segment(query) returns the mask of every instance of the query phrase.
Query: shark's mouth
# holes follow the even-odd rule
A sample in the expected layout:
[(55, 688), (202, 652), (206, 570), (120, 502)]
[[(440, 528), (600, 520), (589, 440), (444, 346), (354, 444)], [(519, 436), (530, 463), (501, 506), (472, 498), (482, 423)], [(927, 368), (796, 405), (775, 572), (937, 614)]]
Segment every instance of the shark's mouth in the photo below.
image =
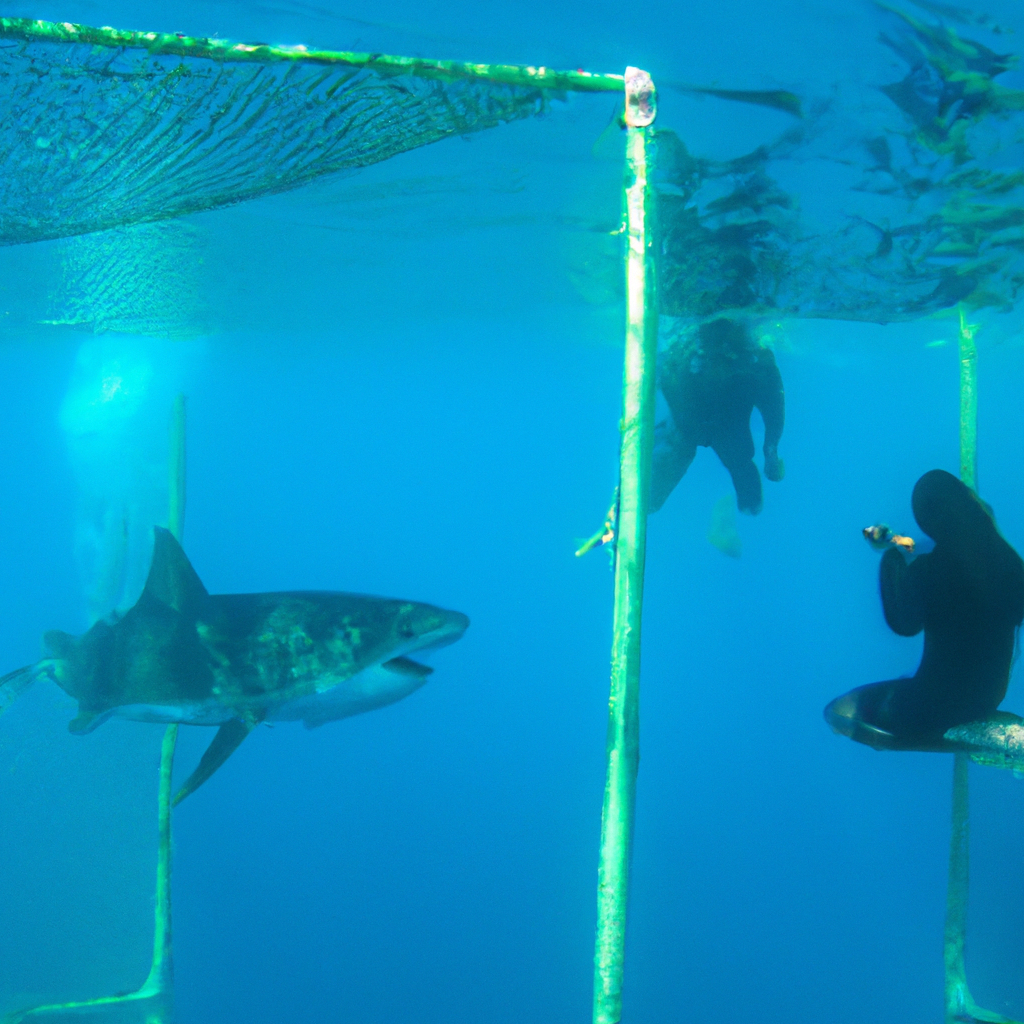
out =
[(266, 718), (272, 721), (302, 720), (309, 728), (395, 703), (421, 687), (435, 670), (412, 656), (454, 643), (462, 637), (469, 625), (468, 617), (460, 613), (434, 609), (437, 615), (430, 629), (393, 648), (382, 660), (368, 665), (358, 672), (320, 690), (316, 693), (298, 697), (273, 710)]
[(397, 674), (419, 678), (425, 678), (434, 672), (433, 667), (426, 665), (404, 656), (399, 656), (381, 664), (382, 668)]
[(430, 651), (453, 644), (462, 637), (469, 625), (469, 618), (459, 613), (450, 613), (449, 619), (444, 625), (417, 638), (405, 651), (401, 656), (397, 656), (381, 663), (381, 668), (402, 675), (423, 679), (433, 673), (434, 669), (430, 666), (412, 659), (408, 654)]

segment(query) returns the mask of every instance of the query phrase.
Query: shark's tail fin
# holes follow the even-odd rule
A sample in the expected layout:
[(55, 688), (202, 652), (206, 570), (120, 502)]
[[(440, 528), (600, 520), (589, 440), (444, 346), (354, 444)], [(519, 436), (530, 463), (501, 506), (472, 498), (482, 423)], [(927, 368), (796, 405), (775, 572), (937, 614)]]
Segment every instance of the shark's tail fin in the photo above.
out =
[(36, 678), (36, 665), (29, 665), (15, 670), (0, 678), (0, 715), (31, 685)]

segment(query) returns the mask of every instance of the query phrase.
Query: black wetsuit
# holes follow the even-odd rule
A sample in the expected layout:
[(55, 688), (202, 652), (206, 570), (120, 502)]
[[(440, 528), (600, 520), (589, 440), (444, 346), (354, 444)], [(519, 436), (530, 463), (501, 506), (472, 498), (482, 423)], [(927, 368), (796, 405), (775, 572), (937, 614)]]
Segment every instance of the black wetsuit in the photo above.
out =
[(944, 750), (943, 734), (951, 727), (990, 717), (1005, 696), (1015, 647), (1016, 630), (1024, 619), (1024, 562), (999, 533), (989, 510), (968, 487), (946, 471), (933, 470), (918, 480), (913, 493), (913, 513), (921, 529), (936, 542), (933, 551), (907, 561), (899, 550), (890, 547), (881, 558), (880, 581), (883, 609), (888, 626), (902, 636), (912, 636), (924, 630), (924, 651), (915, 676), (861, 686), (830, 703), (824, 713), (834, 730), (869, 745), (883, 749)]
[(667, 349), (659, 361), (659, 385), (671, 412), (671, 421), (657, 425), (651, 493), (651, 511), (657, 511), (689, 468), (698, 446), (712, 447), (732, 477), (739, 509), (756, 515), (762, 508), (762, 481), (753, 460), (755, 450), (750, 425), (752, 410), (758, 408), (765, 423), (765, 475), (771, 480), (781, 480), (784, 469), (776, 450), (783, 430), (785, 413), (783, 382), (771, 351), (758, 345), (743, 324), (723, 318), (702, 325), (691, 340)]

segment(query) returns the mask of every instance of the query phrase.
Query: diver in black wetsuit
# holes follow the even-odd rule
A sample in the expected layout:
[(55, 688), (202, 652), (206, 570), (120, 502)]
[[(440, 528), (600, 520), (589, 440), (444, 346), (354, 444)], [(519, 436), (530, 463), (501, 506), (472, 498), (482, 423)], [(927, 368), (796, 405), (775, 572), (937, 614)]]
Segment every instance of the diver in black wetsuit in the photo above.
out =
[(861, 686), (829, 703), (824, 717), (836, 732), (879, 749), (941, 751), (955, 749), (942, 738), (948, 728), (990, 717), (1006, 695), (1017, 630), (1024, 619), (1024, 562), (999, 533), (990, 510), (970, 489), (946, 471), (934, 470), (922, 476), (913, 489), (912, 510), (921, 529), (936, 542), (933, 551), (908, 561), (895, 546), (885, 551), (880, 566), (881, 595), (886, 622), (898, 634), (911, 637), (924, 629), (923, 657), (915, 676)]
[(657, 424), (652, 475), (650, 512), (658, 511), (688, 469), (699, 446), (712, 447), (732, 477), (739, 510), (756, 515), (762, 509), (762, 484), (753, 459), (755, 450), (750, 427), (751, 410), (757, 406), (765, 423), (764, 472), (769, 480), (780, 481), (785, 467), (776, 450), (783, 430), (785, 412), (783, 383), (771, 350), (759, 346), (743, 323), (722, 318), (701, 325), (691, 340), (670, 347), (659, 360), (659, 385), (671, 412), (671, 421)]

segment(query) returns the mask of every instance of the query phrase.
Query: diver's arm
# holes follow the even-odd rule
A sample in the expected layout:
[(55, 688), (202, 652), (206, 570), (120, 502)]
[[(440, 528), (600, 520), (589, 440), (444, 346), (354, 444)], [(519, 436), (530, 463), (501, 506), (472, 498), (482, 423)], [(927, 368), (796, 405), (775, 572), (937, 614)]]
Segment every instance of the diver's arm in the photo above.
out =
[(924, 628), (924, 605), (922, 595), (922, 579), (929, 555), (918, 556), (909, 565), (902, 551), (892, 546), (882, 556), (880, 567), (880, 588), (884, 614), (887, 623), (892, 630), (901, 636), (914, 636)]
[(761, 414), (765, 428), (764, 445), (765, 451), (776, 449), (783, 433), (785, 414), (784, 385), (773, 355), (770, 350), (766, 349), (759, 353), (757, 394), (755, 403)]
[(776, 481), (781, 480), (784, 474), (784, 463), (778, 456), (777, 447), (783, 433), (785, 417), (784, 385), (773, 355), (770, 350), (765, 349), (759, 355), (757, 389), (755, 404), (761, 414), (765, 428), (764, 441), (765, 475), (770, 480)]

